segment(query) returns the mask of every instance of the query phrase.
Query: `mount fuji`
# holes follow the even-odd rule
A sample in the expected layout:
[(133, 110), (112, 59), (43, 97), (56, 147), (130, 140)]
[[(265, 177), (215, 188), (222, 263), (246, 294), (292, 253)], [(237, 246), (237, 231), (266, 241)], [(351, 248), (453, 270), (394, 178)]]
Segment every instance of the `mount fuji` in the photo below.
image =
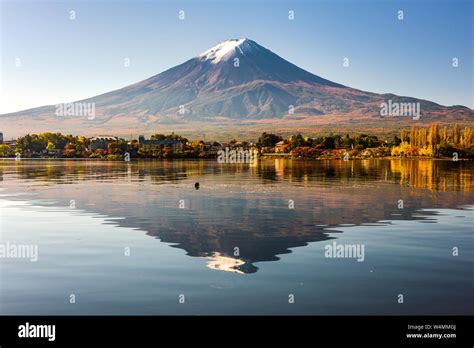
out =
[(464, 106), (443, 106), (429, 101), (389, 94), (379, 94), (362, 91), (330, 81), (300, 68), (251, 40), (246, 38), (228, 40), (177, 66), (142, 81), (114, 91), (83, 100), (77, 103), (92, 103), (96, 106), (94, 119), (87, 117), (56, 117), (56, 106), (52, 105), (1, 115), (0, 120), (4, 131), (12, 129), (11, 133), (26, 132), (60, 131), (70, 133), (93, 134), (113, 133), (121, 135), (162, 129), (185, 130), (190, 134), (196, 129), (214, 128), (216, 132), (227, 127), (244, 126), (254, 127), (259, 125), (268, 131), (272, 131), (272, 125), (279, 129), (295, 128), (306, 130), (321, 127), (365, 128), (368, 124), (380, 128), (397, 128), (402, 124), (414, 121), (409, 118), (380, 118), (381, 103), (419, 103), (421, 117), (416, 124), (436, 122), (473, 122), (474, 111)]

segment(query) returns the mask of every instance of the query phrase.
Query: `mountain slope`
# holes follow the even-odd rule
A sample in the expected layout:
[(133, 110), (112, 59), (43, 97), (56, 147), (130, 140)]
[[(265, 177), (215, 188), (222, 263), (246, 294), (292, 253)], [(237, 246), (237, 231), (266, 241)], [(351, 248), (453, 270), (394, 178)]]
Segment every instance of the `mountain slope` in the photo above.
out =
[(474, 111), (461, 106), (447, 107), (431, 102), (408, 97), (401, 97), (391, 94), (379, 94), (360, 91), (325, 79), (304, 70), (285, 60), (269, 50), (248, 39), (235, 39), (225, 41), (199, 55), (173, 68), (135, 84), (104, 94), (80, 101), (95, 104), (95, 116), (93, 120), (83, 117), (55, 117), (56, 106), (48, 106), (0, 116), (2, 124), (24, 125), (26, 131), (53, 123), (53, 127), (70, 132), (79, 132), (89, 129), (97, 133), (101, 128), (111, 132), (129, 129), (139, 132), (153, 129), (163, 124), (178, 124), (204, 121), (210, 126), (219, 125), (223, 119), (250, 123), (265, 120), (306, 120), (306, 124), (323, 120), (327, 123), (362, 122), (380, 122), (381, 103), (389, 101), (404, 103), (419, 103), (422, 117), (418, 122), (448, 121), (472, 122)]
[[(85, 100), (96, 103), (97, 107), (121, 106), (119, 111), (135, 113), (146, 110), (149, 115), (163, 114), (174, 115), (184, 115), (188, 118), (223, 116), (234, 118), (265, 118), (280, 117), (290, 106), (298, 102), (302, 89), (325, 87), (345, 88), (345, 87), (312, 74), (290, 63), (251, 40), (242, 39), (227, 41), (182, 64), (141, 82), (107, 94)], [(116, 108), (111, 107), (110, 114), (115, 114)], [(277, 105), (270, 106), (274, 101)]]

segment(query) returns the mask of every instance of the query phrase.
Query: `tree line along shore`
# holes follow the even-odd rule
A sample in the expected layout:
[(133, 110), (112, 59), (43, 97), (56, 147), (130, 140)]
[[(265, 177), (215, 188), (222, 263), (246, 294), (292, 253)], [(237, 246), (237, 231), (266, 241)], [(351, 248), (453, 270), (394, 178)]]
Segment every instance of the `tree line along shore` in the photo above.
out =
[(11, 141), (0, 144), (0, 157), (7, 158), (94, 158), (116, 160), (127, 158), (216, 158), (221, 150), (252, 151), (260, 157), (284, 157), (298, 159), (345, 159), (395, 157), (415, 157), (438, 158), (474, 159), (474, 133), (468, 125), (461, 129), (457, 124), (441, 126), (434, 124), (428, 127), (413, 127), (409, 129), (402, 129), (400, 133), (387, 139), (382, 139), (374, 135), (362, 134), (333, 134), (311, 138), (300, 134), (291, 135), (285, 138), (277, 134), (263, 132), (256, 142), (233, 139), (227, 142), (205, 141), (199, 139), (191, 140), (177, 134), (154, 134), (148, 139), (141, 135), (138, 139), (127, 140), (116, 136), (86, 137), (47, 132), (39, 134), (28, 134)]

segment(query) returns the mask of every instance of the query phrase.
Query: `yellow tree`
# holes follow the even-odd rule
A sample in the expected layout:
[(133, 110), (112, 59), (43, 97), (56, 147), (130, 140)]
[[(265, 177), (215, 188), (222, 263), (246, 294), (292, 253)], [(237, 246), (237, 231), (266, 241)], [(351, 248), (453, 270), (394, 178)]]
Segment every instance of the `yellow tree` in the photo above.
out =
[(440, 136), (439, 127), (437, 123), (436, 125), (435, 123), (434, 128), (435, 143), (436, 145), (440, 144), (440, 138), (441, 138)]
[(0, 144), (0, 157), (6, 157), (10, 155), (12, 151), (8, 145), (4, 145)]
[(415, 126), (412, 126), (411, 130), (410, 131), (410, 145), (415, 146), (417, 145), (417, 130)]
[(469, 126), (465, 126), (464, 131), (462, 136), (461, 145), (468, 147), (473, 143), (473, 133), (470, 127)]
[(439, 144), (440, 137), (439, 134), (439, 128), (437, 124), (433, 124), (430, 128), (428, 135), (428, 141), (431, 146), (434, 147)]
[(448, 141), (448, 127), (446, 126), (443, 127), (442, 137), (442, 141), (443, 143), (447, 143)]
[(419, 146), (424, 147), (427, 145), (427, 135), (426, 130), (425, 128), (421, 128), (418, 133), (418, 139), (419, 137), (418, 144)]
[(403, 127), (402, 131), (401, 129), (400, 138), (402, 142), (407, 142), (408, 140), (408, 136), (407, 132)]
[(458, 124), (455, 124), (452, 131), (452, 138), (454, 145), (455, 145), (459, 144), (460, 140), (461, 132)]
[(433, 146), (434, 144), (434, 140), (433, 125), (431, 125), (429, 129), (427, 140), (430, 146)]

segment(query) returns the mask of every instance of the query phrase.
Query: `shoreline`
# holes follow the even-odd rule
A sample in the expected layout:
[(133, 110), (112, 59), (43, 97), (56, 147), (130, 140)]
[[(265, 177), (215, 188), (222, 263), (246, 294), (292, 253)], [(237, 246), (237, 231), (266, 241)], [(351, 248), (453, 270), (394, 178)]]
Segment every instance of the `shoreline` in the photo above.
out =
[[(0, 161), (10, 161), (14, 162), (31, 161), (75, 161), (82, 162), (80, 161), (101, 162), (123, 162), (128, 163), (132, 162), (149, 161), (213, 161), (217, 162), (217, 157), (197, 158), (193, 157), (185, 158), (181, 157), (171, 158), (131, 158), (128, 162), (122, 159), (94, 158), (55, 158), (51, 157), (25, 158), (17, 159), (13, 157), (0, 157)], [(354, 161), (375, 160), (428, 160), (455, 161), (453, 162), (462, 161), (474, 161), (474, 159), (466, 158), (459, 158), (456, 160), (450, 157), (437, 157), (413, 156), (399, 157), (395, 156), (356, 158), (350, 158), (346, 160), (342, 158), (295, 158), (288, 156), (277, 155), (273, 156), (264, 155), (258, 158), (260, 160), (271, 160), (276, 159), (298, 161), (323, 161), (334, 160), (346, 162)], [(223, 164), (247, 164), (244, 162), (241, 163), (238, 162), (234, 163), (220, 163)]]

